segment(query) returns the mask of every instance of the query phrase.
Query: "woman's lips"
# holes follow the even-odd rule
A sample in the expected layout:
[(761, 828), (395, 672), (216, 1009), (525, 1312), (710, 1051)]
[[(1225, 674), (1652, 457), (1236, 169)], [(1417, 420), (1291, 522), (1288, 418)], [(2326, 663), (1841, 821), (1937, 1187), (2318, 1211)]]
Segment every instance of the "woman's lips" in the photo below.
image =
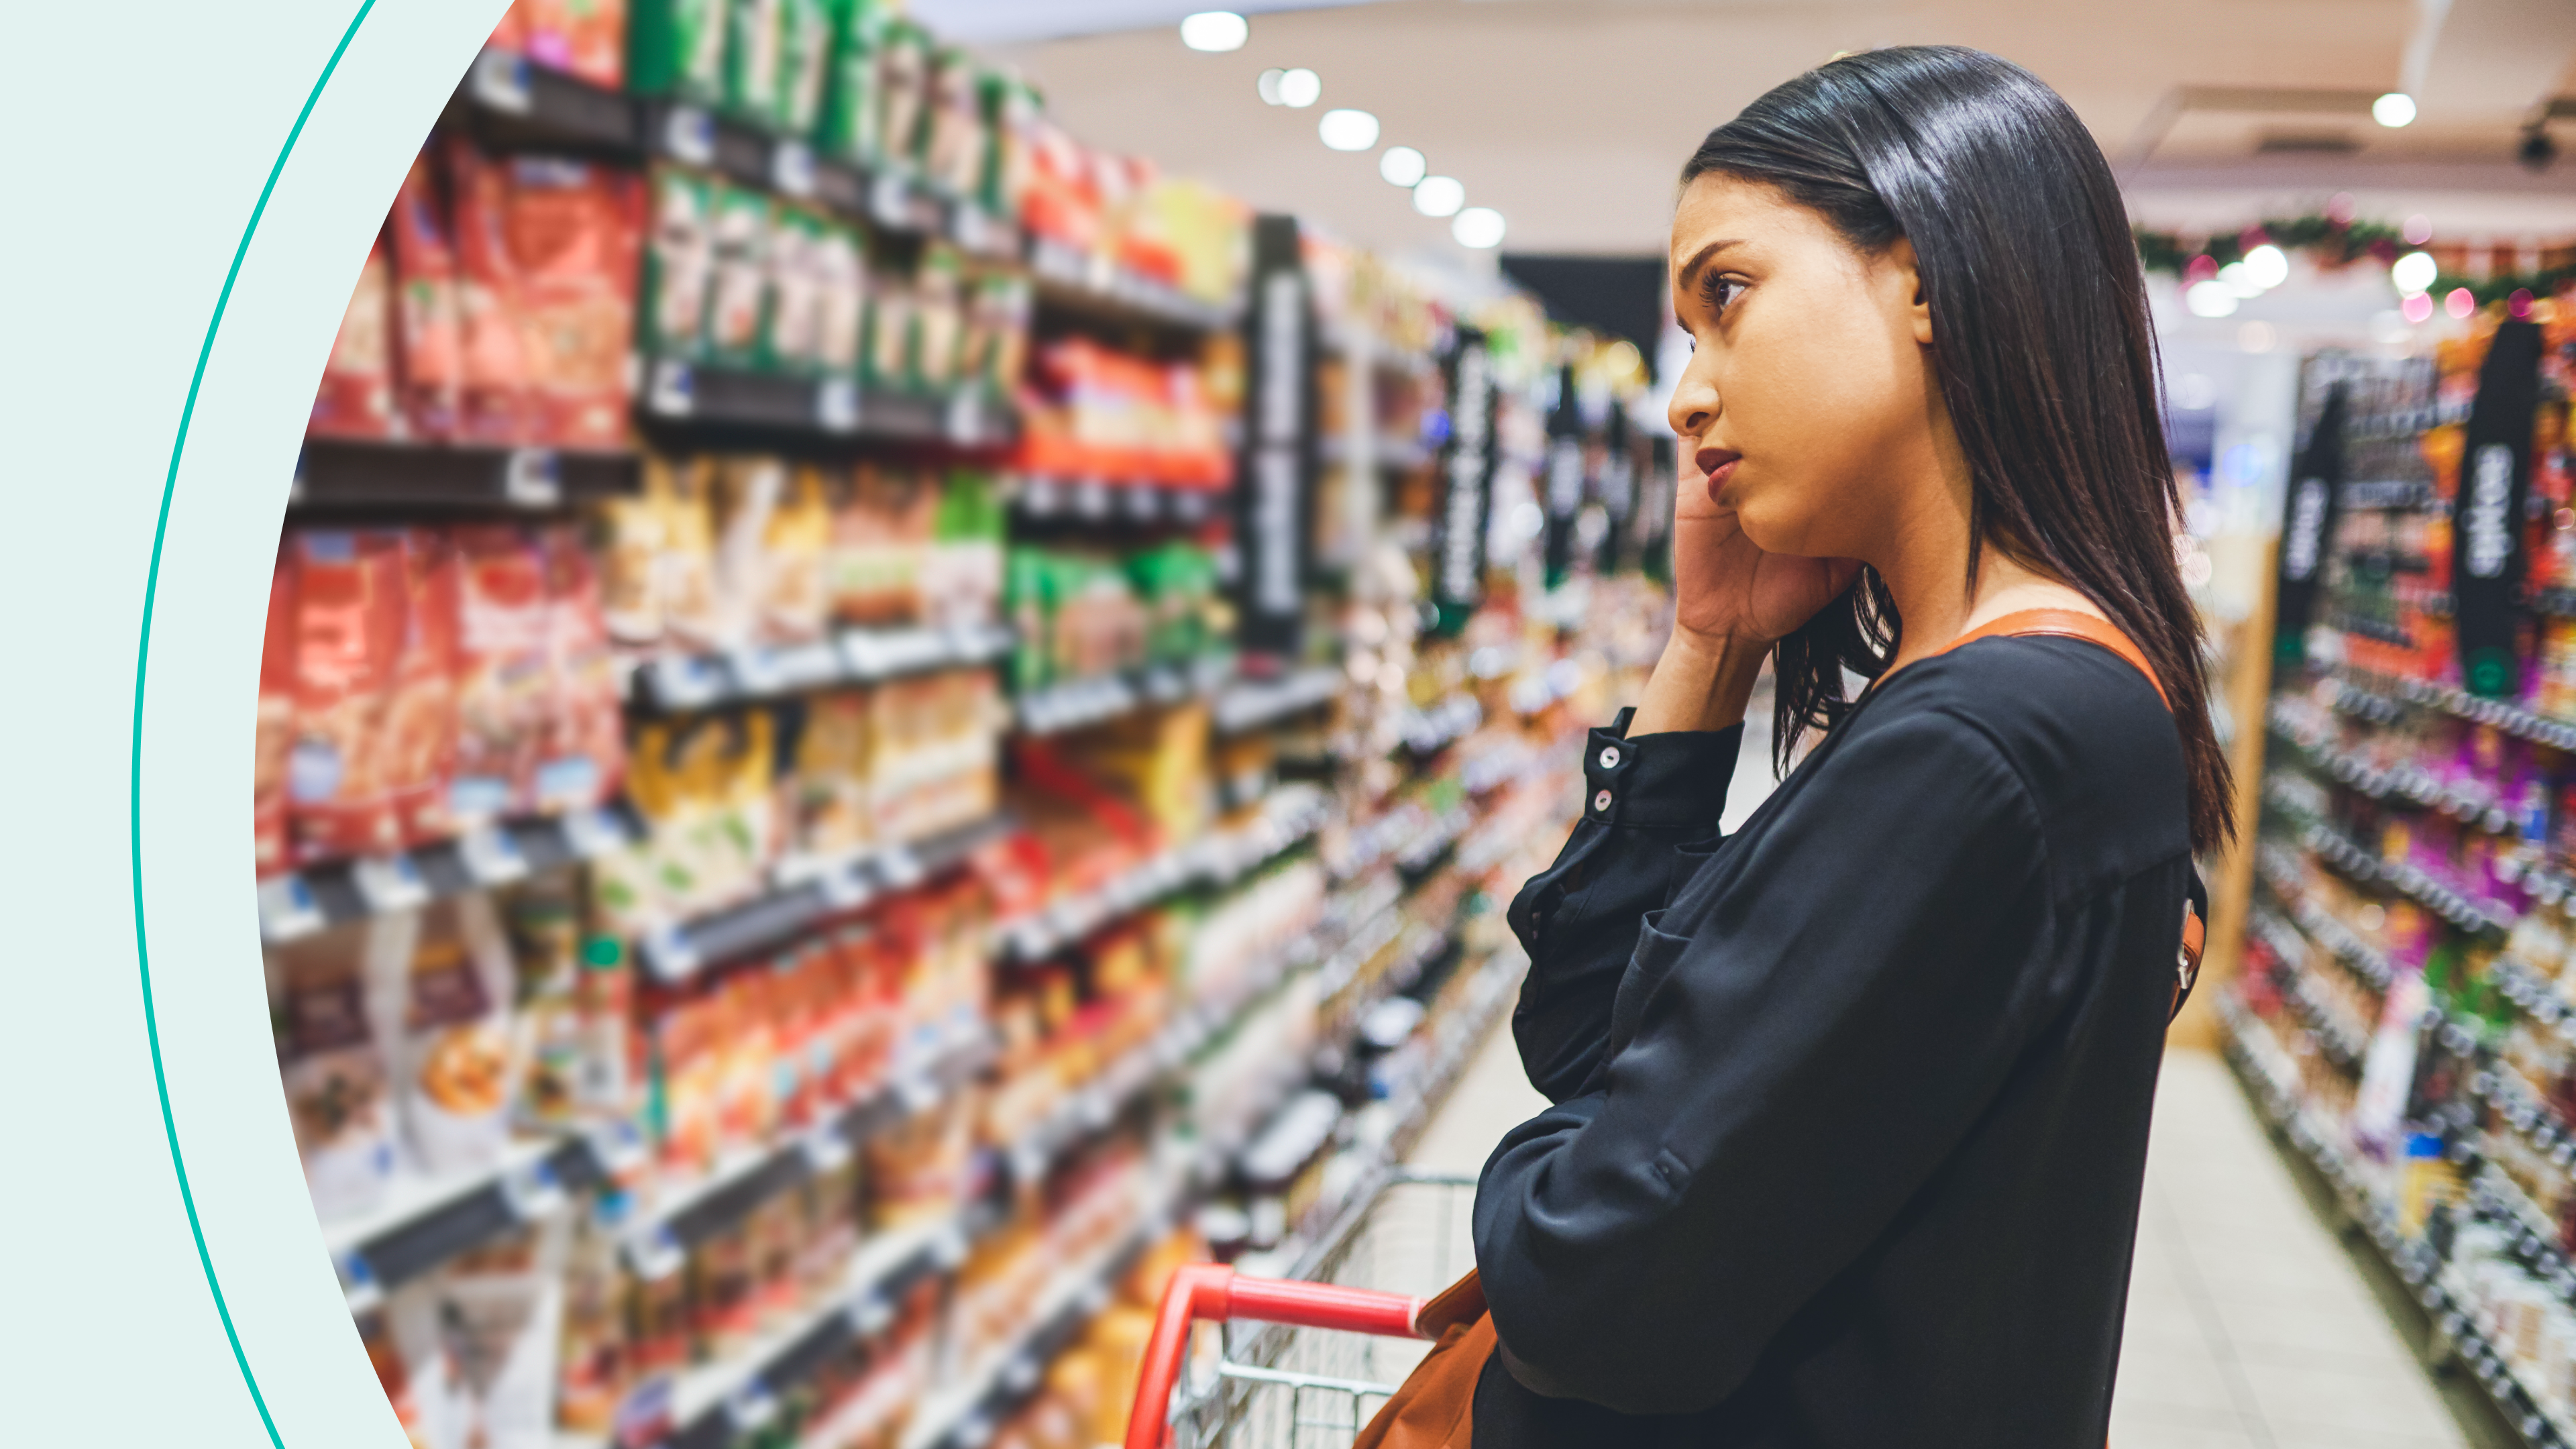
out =
[(1731, 452), (1718, 451), (1713, 453), (1704, 453), (1700, 460), (1706, 472), (1707, 486), (1712, 500), (1716, 500), (1733, 475), (1741, 456)]

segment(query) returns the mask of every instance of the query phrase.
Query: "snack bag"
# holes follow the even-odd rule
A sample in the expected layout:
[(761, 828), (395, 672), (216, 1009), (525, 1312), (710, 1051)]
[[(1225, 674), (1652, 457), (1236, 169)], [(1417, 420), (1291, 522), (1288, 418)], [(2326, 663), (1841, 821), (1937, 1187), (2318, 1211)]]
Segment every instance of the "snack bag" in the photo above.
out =
[(543, 556), (523, 534), (508, 525), (479, 525), (456, 529), (454, 540), (462, 563), (457, 660), (458, 737), (449, 806), (460, 829), (492, 823), (507, 813), (527, 809), (533, 795), (535, 768), (547, 728), (552, 682), (547, 589)]
[(516, 972), (510, 1018), (511, 1058), (518, 1071), (511, 1093), (513, 1119), (531, 1130), (561, 1129), (581, 1122), (587, 1091), (585, 1055), (589, 1042), (582, 1017), (579, 989), (583, 947), (579, 895), (572, 868), (559, 868), (540, 875), (501, 895), (500, 907)]
[(398, 1340), (414, 1367), (411, 1384), (425, 1441), (433, 1449), (552, 1449), (558, 1354), (562, 1337), (564, 1230), (552, 1224), (459, 1256), (430, 1277), (396, 1292), (389, 1310)]
[(624, 733), (622, 680), (605, 621), (598, 572), (590, 554), (572, 527), (549, 528), (540, 541), (545, 567), (550, 696), (534, 778), (533, 807), (542, 814), (597, 807), (612, 797), (623, 775)]
[(728, 27), (722, 104), (727, 113), (748, 124), (768, 131), (781, 128), (778, 110), (784, 57), (786, 0), (730, 0), (726, 7)]
[(910, 170), (918, 167), (929, 80), (929, 38), (916, 23), (896, 15), (888, 20), (881, 33), (878, 74), (881, 114), (879, 126), (880, 156), (885, 161)]
[(396, 849), (402, 844), (401, 822), (386, 797), (385, 717), (406, 627), (408, 583), (401, 535), (308, 529), (296, 534), (289, 548), (295, 573), (293, 714), (295, 729), (286, 764), (288, 830), (298, 862)]
[(716, 643), (722, 648), (739, 648), (755, 639), (764, 608), (770, 597), (773, 562), (765, 546), (786, 479), (786, 465), (774, 457), (721, 459), (713, 471), (714, 556), (717, 611)]
[(760, 612), (760, 630), (767, 638), (788, 643), (816, 639), (823, 633), (830, 610), (824, 582), (824, 561), (831, 539), (833, 520), (819, 469), (809, 464), (798, 467), (769, 515), (761, 548), (767, 563)]
[(379, 439), (392, 435), (394, 421), (393, 382), (392, 261), (381, 233), (373, 243), (336, 335), (308, 421), (309, 436)]
[(938, 499), (919, 472), (865, 460), (857, 465), (847, 500), (835, 513), (826, 567), (832, 614), (843, 623), (868, 625), (912, 623), (920, 616), (922, 561)]
[(878, 270), (870, 272), (866, 285), (868, 313), (866, 345), (862, 355), (862, 374), (869, 383), (891, 389), (907, 389), (916, 385), (914, 366), (915, 307), (911, 280)]
[(832, 7), (832, 49), (819, 137), (820, 147), (830, 155), (865, 164), (878, 159), (882, 105), (879, 69), (882, 36), (887, 7), (883, 0), (836, 0)]
[(703, 178), (675, 168), (660, 167), (650, 177), (650, 229), (644, 253), (641, 317), (643, 345), (655, 355), (697, 357), (705, 343), (708, 303), (714, 276), (714, 186)]
[(450, 194), (453, 199), (454, 247), (457, 266), (456, 300), (461, 351), (457, 436), (462, 440), (507, 445), (530, 437), (526, 408), (529, 370), (521, 333), (518, 279), (504, 230), (509, 203), (507, 177), (501, 165), (481, 155), (468, 140), (451, 136), (445, 151)]
[(422, 1171), (435, 1176), (483, 1167), (494, 1161), (507, 1141), (512, 1080), (508, 1012), (513, 974), (506, 940), (490, 898), (480, 892), (434, 900), (422, 909), (379, 916), (369, 923), (369, 971), (401, 1005), (393, 1074), (409, 1153)]
[(704, 457), (672, 461), (649, 454), (646, 461), (646, 494), (663, 498), (664, 523), (659, 592), (663, 623), (669, 640), (685, 648), (716, 647), (723, 625), (718, 600), (714, 547), (713, 464)]
[(456, 658), (461, 579), (457, 556), (444, 537), (433, 529), (412, 529), (403, 535), (407, 597), (403, 636), (382, 728), (384, 787), (406, 844), (418, 845), (450, 836), (457, 828), (450, 810), (449, 781), (454, 764), (457, 729)]
[(619, 645), (649, 647), (659, 643), (663, 630), (661, 579), (670, 501), (667, 464), (648, 463), (638, 494), (603, 500), (597, 511), (602, 536), (598, 562), (603, 622), (609, 637)]
[(293, 549), (282, 550), (275, 565), (266, 619), (259, 683), (254, 768), (254, 856), (256, 876), (263, 879), (289, 868), (292, 862), (288, 831), (289, 762), (295, 738), (296, 661), (296, 576)]
[(804, 721), (796, 741), (795, 769), (790, 781), (790, 827), (794, 848), (810, 855), (828, 857), (857, 850), (870, 842), (869, 753), (871, 711), (866, 690), (839, 690), (809, 696), (803, 701)]
[(707, 351), (716, 360), (740, 366), (756, 366), (769, 300), (769, 254), (772, 242), (772, 202), (757, 192), (721, 185), (715, 191), (713, 239), (714, 261), (707, 328)]
[(622, 88), (625, 70), (626, 30), (626, 0), (517, 0), (511, 11), (523, 16), (523, 34), (520, 48), (530, 61), (574, 76), (608, 91)]
[(631, 0), (627, 58), (632, 90), (639, 94), (713, 104), (722, 100), (725, 74), (726, 0)]
[(459, 313), (457, 263), (431, 165), (426, 154), (416, 158), (397, 195), (389, 223), (396, 295), (397, 393), (406, 434), (421, 439), (445, 439), (455, 435), (464, 365)]
[(917, 384), (932, 390), (945, 390), (956, 377), (964, 318), (960, 261), (955, 250), (936, 242), (925, 249), (915, 280), (916, 344), (914, 373)]
[(855, 229), (827, 220), (809, 244), (817, 292), (814, 366), (828, 376), (854, 378), (858, 375), (866, 309), (866, 270), (864, 245)]
[(775, 123), (783, 135), (812, 136), (820, 122), (832, 56), (834, 23), (827, 0), (782, 0), (780, 22), (781, 38), (777, 96), (771, 108)]
[(974, 470), (954, 469), (939, 492), (930, 532), (931, 542), (922, 562), (919, 589), (925, 621), (944, 627), (982, 625), (997, 618), (1002, 588), (1005, 518), (998, 489), (990, 476)]
[(821, 273), (816, 254), (822, 243), (823, 221), (813, 213), (793, 206), (780, 206), (771, 230), (768, 257), (769, 312), (764, 333), (766, 362), (776, 369), (794, 372), (809, 371), (820, 358)]
[(612, 449), (624, 446), (630, 401), (627, 361), (635, 336), (635, 299), (643, 193), (634, 178), (611, 168), (558, 159), (519, 156), (509, 163), (506, 228), (510, 257), (517, 274), (519, 325), (524, 341), (533, 439), (566, 448)]
[(934, 59), (923, 143), (924, 172), (929, 180), (954, 197), (973, 198), (984, 162), (983, 116), (978, 89), (978, 76), (972, 57), (960, 47), (941, 47)]
[(387, 1068), (368, 1008), (362, 927), (344, 927), (269, 949), (265, 958), (275, 1018), (282, 1083), (297, 1146), (317, 1216), (328, 1220), (363, 1212), (376, 1204), (394, 1167), (392, 1115), (387, 1099)]

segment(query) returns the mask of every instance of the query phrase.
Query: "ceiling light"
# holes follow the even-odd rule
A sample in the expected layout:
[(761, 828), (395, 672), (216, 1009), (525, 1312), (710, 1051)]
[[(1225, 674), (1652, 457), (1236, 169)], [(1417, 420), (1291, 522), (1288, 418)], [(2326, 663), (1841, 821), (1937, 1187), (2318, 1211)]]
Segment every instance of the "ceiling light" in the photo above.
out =
[(2224, 282), (2212, 279), (2193, 283), (2185, 292), (2186, 307), (2197, 317), (2212, 318), (2228, 316), (2237, 309), (2238, 299)]
[(1273, 103), (1295, 108), (1304, 108), (1314, 104), (1321, 96), (1321, 79), (1313, 70), (1300, 67), (1279, 72), (1275, 87), (1278, 99)]
[(2248, 277), (2256, 286), (2266, 289), (2279, 286), (2287, 280), (2290, 268), (2287, 256), (2278, 246), (2266, 243), (2255, 247), (2246, 254), (2242, 264)]
[(2433, 284), (2438, 274), (2437, 262), (2427, 253), (2419, 250), (2402, 255), (2390, 266), (2390, 280), (2402, 296), (2410, 296), (2427, 292)]
[(1327, 111), (1319, 118), (1319, 135), (1325, 145), (1334, 150), (1349, 152), (1363, 151), (1374, 147), (1379, 137), (1380, 124), (1373, 114), (1363, 110), (1342, 108)]
[(1411, 187), (1420, 182), (1427, 173), (1427, 161), (1423, 154), (1415, 148), (1395, 145), (1381, 154), (1379, 168), (1382, 178), (1392, 184), (1403, 187)]
[(2410, 95), (2402, 92), (2390, 92), (2380, 96), (2372, 103), (2371, 113), (2378, 124), (2387, 128), (2401, 128), (2410, 124), (2417, 117), (2417, 105)]
[[(1497, 210), (1485, 207), (1470, 207), (1458, 212), (1452, 223), (1453, 240), (1468, 248), (1485, 249), (1499, 246), (1505, 235), (1505, 220)], [(1629, 353), (1635, 354), (1632, 345)]]
[(1447, 217), (1455, 215), (1464, 204), (1465, 194), (1463, 184), (1453, 177), (1434, 175), (1425, 178), (1413, 188), (1414, 207), (1420, 214), (1433, 217)]
[(1249, 29), (1247, 20), (1240, 14), (1223, 10), (1190, 14), (1180, 21), (1180, 35), (1184, 44), (1194, 51), (1215, 53), (1237, 51), (1247, 42)]
[(2227, 288), (2232, 294), (2241, 299), (2250, 299), (2260, 295), (2265, 289), (2253, 277), (2245, 263), (2235, 261), (2220, 268), (2216, 280)]

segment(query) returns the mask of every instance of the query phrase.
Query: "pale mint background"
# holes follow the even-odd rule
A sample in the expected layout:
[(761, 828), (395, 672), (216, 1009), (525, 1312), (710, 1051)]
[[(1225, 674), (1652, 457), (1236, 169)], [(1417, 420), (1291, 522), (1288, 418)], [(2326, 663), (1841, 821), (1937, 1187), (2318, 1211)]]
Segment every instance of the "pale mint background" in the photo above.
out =
[[(363, 0), (259, 0), (255, 3), (83, 2), (9, 6), (9, 78), (0, 87), (0, 132), (9, 138), (0, 279), (0, 652), (9, 682), (0, 732), (0, 1266), (0, 1443), (248, 1449), (271, 1442), (228, 1344), (181, 1203), (147, 1050), (128, 825), (135, 675), (155, 523), (197, 355), (264, 182)], [(267, 582), (301, 425), (350, 286), (401, 175), (504, 0), (378, 0), (358, 27), (285, 165), (251, 242), (209, 359), (168, 517), (141, 740), (143, 893), (167, 1084), (205, 1238), (245, 1354), (286, 1449), (400, 1449), (402, 1437), (374, 1382), (322, 1250), (291, 1144), (267, 1029), (253, 902), (248, 810), (256, 670)]]

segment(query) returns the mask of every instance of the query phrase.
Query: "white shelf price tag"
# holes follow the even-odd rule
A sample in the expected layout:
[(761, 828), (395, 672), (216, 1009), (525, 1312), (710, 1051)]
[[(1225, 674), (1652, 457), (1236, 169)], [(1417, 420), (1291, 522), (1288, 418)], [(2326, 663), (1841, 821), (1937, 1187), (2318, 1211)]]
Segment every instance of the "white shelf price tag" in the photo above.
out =
[(846, 377), (826, 377), (818, 383), (815, 400), (817, 426), (834, 433), (852, 433), (859, 429), (862, 409), (859, 391), (854, 381)]
[(327, 922), (303, 876), (291, 873), (260, 881), (257, 886), (257, 902), (262, 938), (273, 943), (293, 940), (320, 930)]
[(695, 106), (677, 106), (666, 114), (662, 137), (664, 148), (673, 158), (694, 166), (711, 166), (715, 158), (715, 128), (711, 115)]
[(694, 379), (689, 363), (676, 359), (656, 359), (651, 366), (645, 396), (648, 410), (657, 415), (669, 417), (688, 417), (694, 413)]
[(371, 912), (381, 914), (414, 909), (430, 901), (430, 891), (409, 855), (397, 854), (383, 857), (361, 858), (352, 867), (352, 883)]
[(485, 826), (466, 833), (457, 840), (458, 854), (468, 876), (478, 884), (489, 886), (507, 884), (524, 878), (529, 872), (528, 862), (507, 830), (497, 826)]
[[(951, 394), (946, 408), (945, 433), (952, 442), (971, 445), (983, 439), (983, 400), (980, 392), (970, 389)], [(961, 214), (971, 215), (976, 214), (970, 210)]]
[(907, 889), (916, 884), (924, 877), (925, 872), (918, 858), (908, 845), (897, 843), (883, 848), (877, 854), (875, 863), (878, 872), (892, 888), (898, 890)]
[(787, 139), (778, 141), (772, 151), (771, 177), (776, 189), (787, 195), (799, 198), (810, 198), (814, 193), (816, 181), (814, 158), (810, 149), (800, 141)]
[(571, 811), (561, 818), (561, 828), (571, 854), (583, 859), (595, 858), (624, 848), (628, 842), (626, 831), (606, 809), (593, 807)]
[(492, 109), (515, 115), (526, 115), (533, 107), (525, 59), (516, 53), (487, 48), (479, 54), (469, 74), (469, 89), (477, 102)]
[(535, 510), (559, 508), (563, 499), (558, 454), (549, 448), (516, 448), (507, 453), (503, 467), (502, 490), (504, 500), (514, 507)]

